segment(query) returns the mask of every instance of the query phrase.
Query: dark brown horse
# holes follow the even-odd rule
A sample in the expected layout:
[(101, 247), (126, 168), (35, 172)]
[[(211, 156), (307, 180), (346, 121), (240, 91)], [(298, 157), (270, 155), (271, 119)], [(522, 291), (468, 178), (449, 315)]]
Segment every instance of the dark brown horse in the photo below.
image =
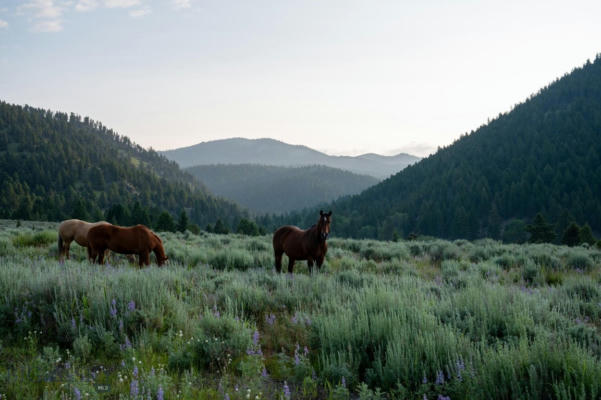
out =
[(332, 212), (325, 213), (320, 210), (320, 217), (318, 223), (306, 230), (302, 230), (295, 226), (283, 226), (276, 230), (273, 237), (273, 245), (275, 257), (275, 267), (277, 272), (281, 272), (281, 264), (283, 252), (289, 257), (288, 272), (292, 273), (295, 260), (307, 260), (309, 271), (311, 274), (313, 265), (315, 262), (320, 269), (327, 251), (327, 245), (326, 241), (330, 231), (331, 216)]
[(99, 264), (104, 263), (104, 250), (109, 249), (117, 253), (126, 254), (137, 254), (139, 257), (139, 266), (150, 265), (150, 251), (154, 252), (159, 266), (163, 265), (167, 259), (161, 239), (148, 228), (143, 225), (138, 225), (130, 227), (123, 227), (112, 225), (101, 225), (90, 228), (87, 236), (88, 246), (88, 254), (93, 263), (96, 259)]

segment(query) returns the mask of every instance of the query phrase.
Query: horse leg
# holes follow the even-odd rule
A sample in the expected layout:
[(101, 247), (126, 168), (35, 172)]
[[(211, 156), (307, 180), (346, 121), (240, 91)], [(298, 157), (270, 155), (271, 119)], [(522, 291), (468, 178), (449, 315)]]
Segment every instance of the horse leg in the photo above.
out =
[(70, 259), (69, 251), (70, 249), (70, 245), (71, 241), (65, 241), (64, 244), (64, 253), (66, 257), (66, 259)]
[(318, 270), (321, 270), (321, 267), (324, 261), (324, 256), (319, 256), (317, 260), (317, 264)]
[(292, 274), (293, 273), (293, 269), (295, 260), (293, 258), (289, 257), (288, 269), (288, 273)]
[(281, 271), (282, 258), (283, 252), (281, 252), (275, 251), (275, 264), (276, 272), (278, 273), (282, 272)]
[(99, 249), (98, 250), (98, 264), (103, 264), (104, 262), (104, 260), (106, 248), (101, 248)]
[(312, 274), (312, 269), (314, 264), (314, 260), (310, 258), (307, 260), (308, 270), (309, 268), (309, 273)]

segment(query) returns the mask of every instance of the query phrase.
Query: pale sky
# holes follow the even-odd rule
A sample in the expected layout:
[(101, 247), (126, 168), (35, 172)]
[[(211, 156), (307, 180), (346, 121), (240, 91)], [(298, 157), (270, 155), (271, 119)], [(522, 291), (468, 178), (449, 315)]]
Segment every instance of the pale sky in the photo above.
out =
[(531, 94), (601, 52), (601, 0), (589, 1), (344, 1), (110, 0), (0, 0), (0, 100), (89, 116), (144, 146), (164, 150), (227, 137), (272, 138), (295, 144), (303, 144), (332, 154), (391, 153), (405, 151), (421, 156), (452, 141), (527, 98)]

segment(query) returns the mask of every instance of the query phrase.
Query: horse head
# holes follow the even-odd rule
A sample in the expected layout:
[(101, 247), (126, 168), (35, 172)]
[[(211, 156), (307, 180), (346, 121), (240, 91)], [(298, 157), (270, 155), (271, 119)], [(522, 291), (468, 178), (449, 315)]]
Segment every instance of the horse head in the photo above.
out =
[(319, 220), (317, 224), (317, 229), (320, 241), (324, 241), (328, 238), (330, 231), (330, 227), (332, 211), (327, 212), (329, 213), (324, 213), (323, 210), (320, 210), (320, 216)]
[(157, 243), (155, 243), (153, 251), (155, 252), (155, 255), (157, 259), (157, 263), (160, 267), (161, 266), (168, 260), (168, 257), (166, 256), (161, 238), (158, 236), (153, 232), (151, 232), (155, 239)]

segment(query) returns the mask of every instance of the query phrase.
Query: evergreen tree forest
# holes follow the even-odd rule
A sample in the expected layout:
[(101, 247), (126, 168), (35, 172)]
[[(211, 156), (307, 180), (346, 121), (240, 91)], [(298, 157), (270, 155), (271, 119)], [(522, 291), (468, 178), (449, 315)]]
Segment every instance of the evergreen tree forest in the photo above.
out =
[(246, 214), (235, 204), (213, 196), (192, 176), (180, 170), (178, 166), (153, 150), (146, 150), (101, 124), (86, 117), (0, 102), (0, 218), (58, 221), (69, 218), (78, 218), (86, 220), (106, 220), (123, 225), (142, 223), (155, 227), (162, 212), (175, 219), (185, 211), (191, 222), (202, 226), (219, 220), (233, 228)]
[[(485, 237), (497, 238), (520, 235), (540, 212), (555, 229), (554, 241), (559, 242), (569, 223), (588, 224), (594, 233), (601, 233), (601, 54), (596, 59), (560, 78), (512, 109), (428, 157), (358, 195), (344, 198), (322, 207), (334, 210), (332, 229), (334, 235), (367, 238), (391, 239), (396, 234), (406, 237), (411, 234), (470, 239)], [(261, 222), (273, 227), (286, 222), (306, 227), (316, 222), (318, 214), (315, 209), (278, 217), (264, 217)]]

